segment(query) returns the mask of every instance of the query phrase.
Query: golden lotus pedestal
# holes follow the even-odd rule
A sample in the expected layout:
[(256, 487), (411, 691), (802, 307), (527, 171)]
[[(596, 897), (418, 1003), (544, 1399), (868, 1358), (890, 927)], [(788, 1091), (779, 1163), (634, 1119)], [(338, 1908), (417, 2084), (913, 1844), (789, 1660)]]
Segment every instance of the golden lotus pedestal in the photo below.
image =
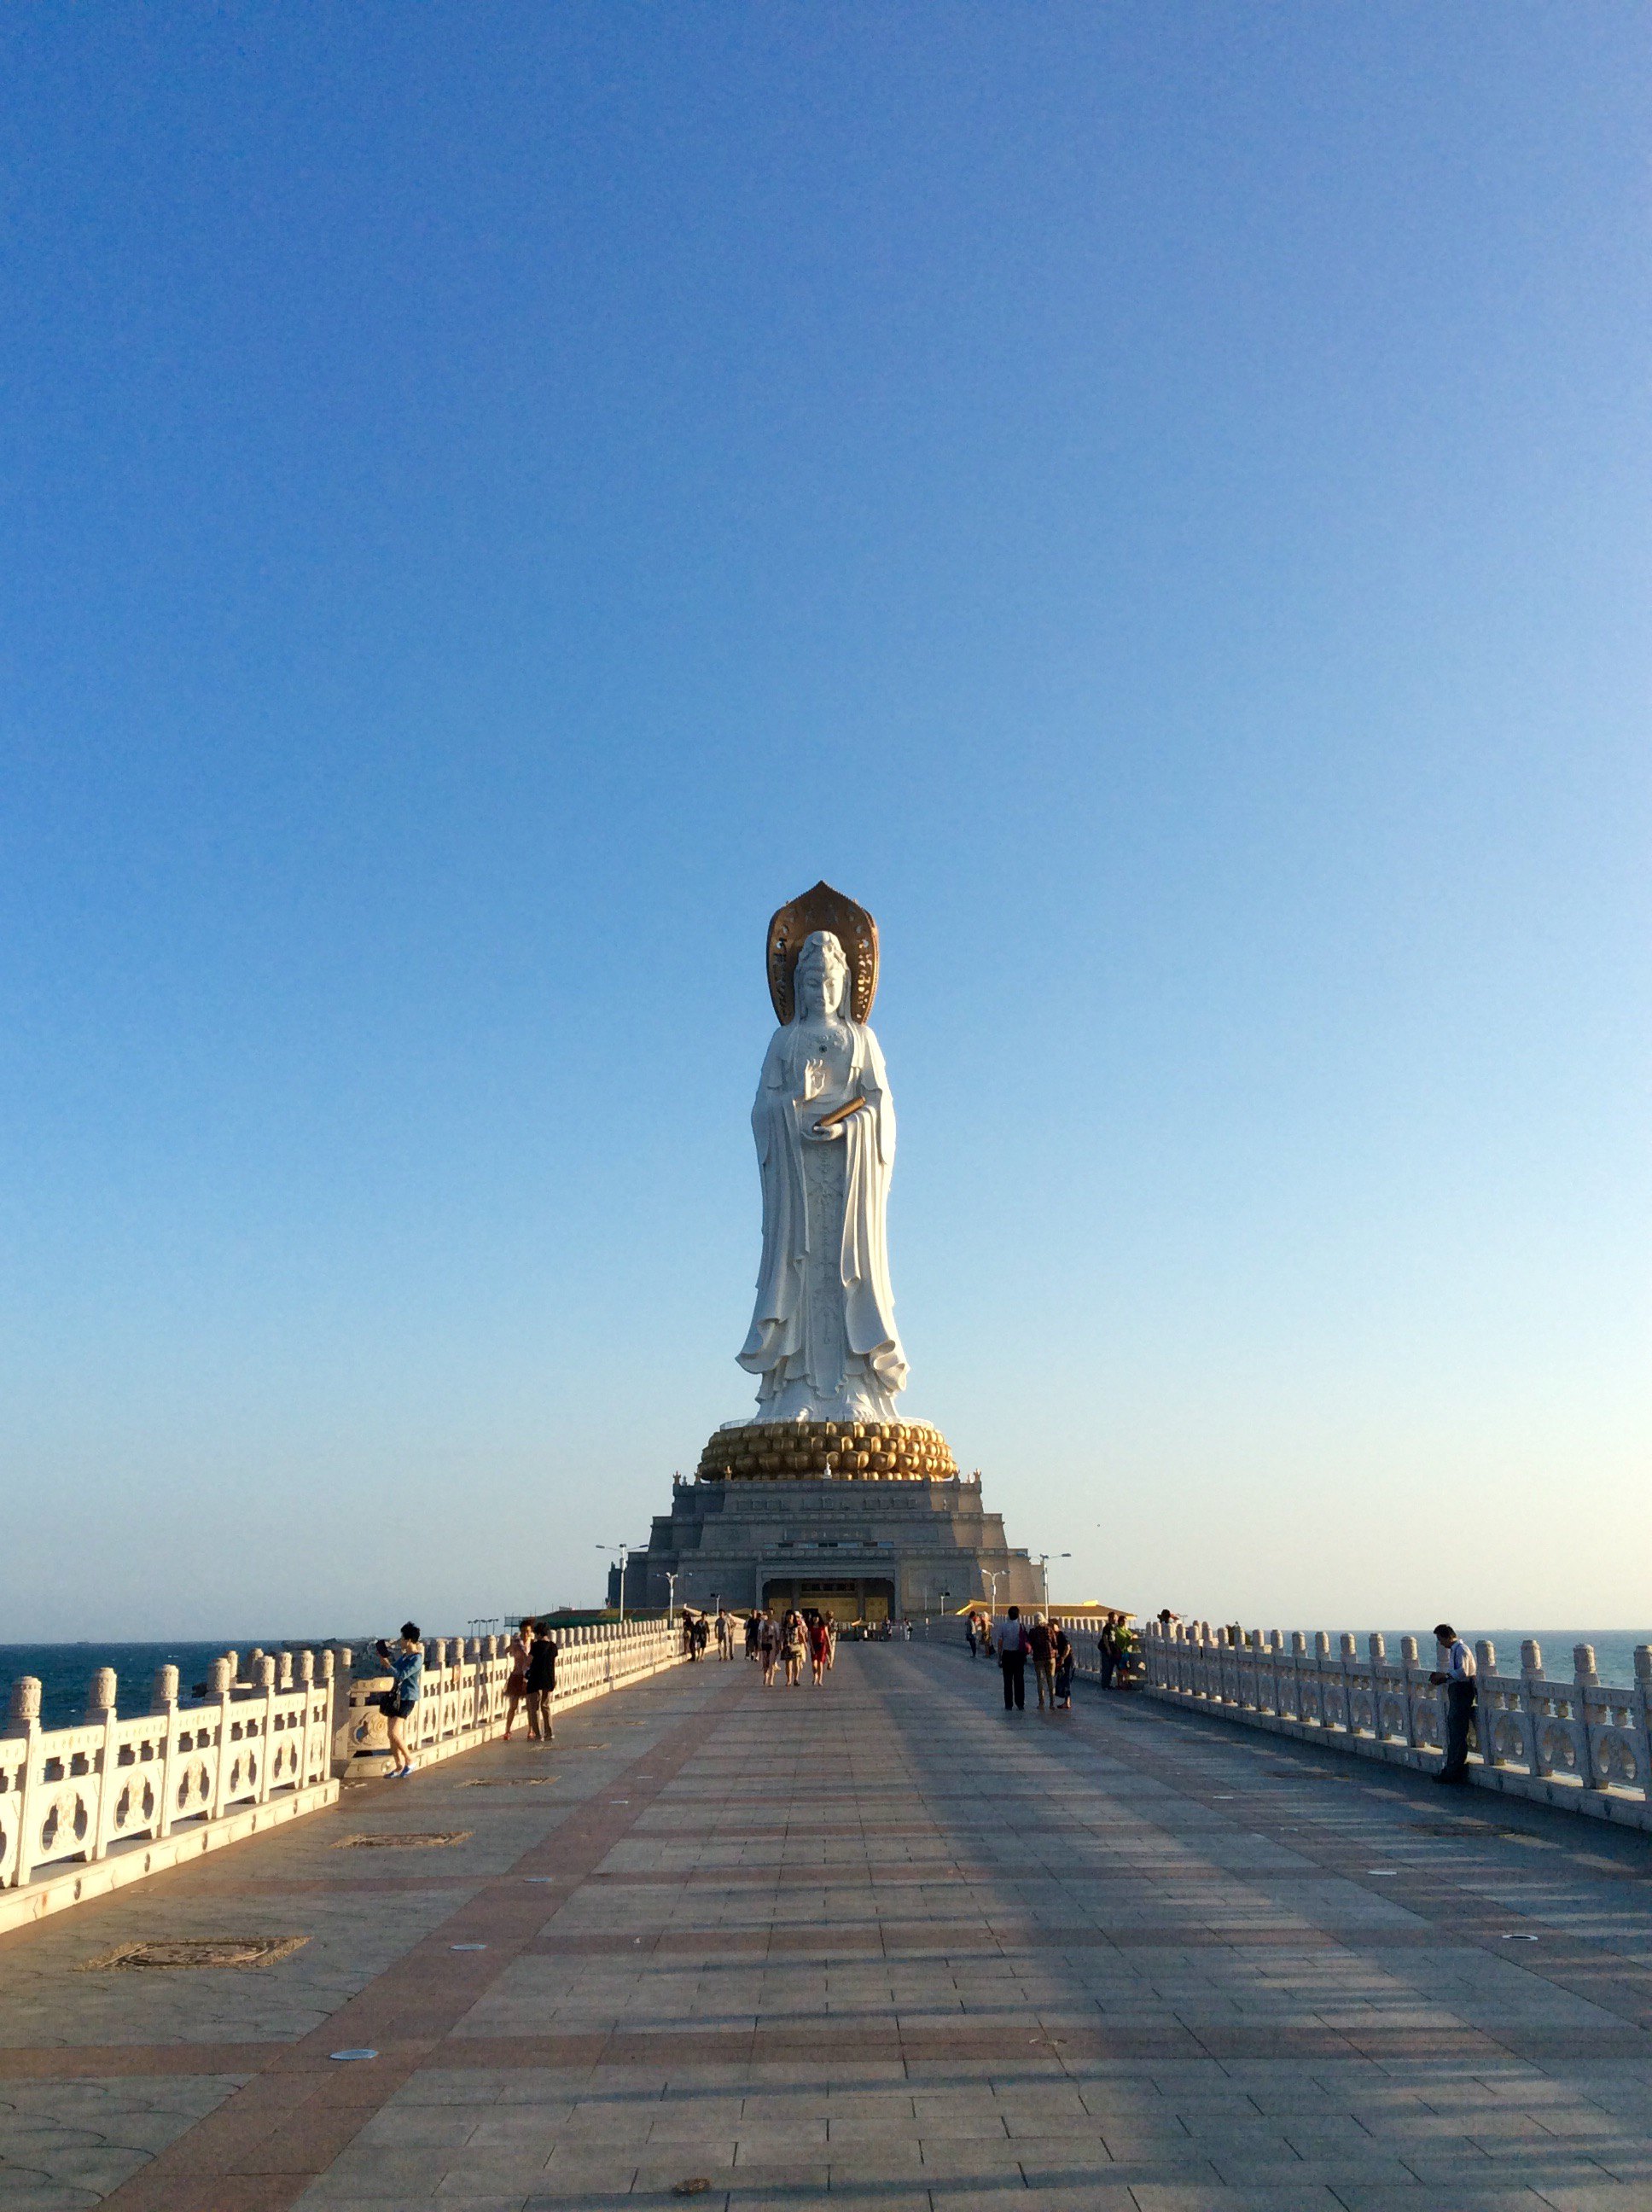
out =
[(956, 1480), (958, 1471), (954, 1456), (942, 1433), (928, 1422), (890, 1421), (756, 1423), (719, 1429), (707, 1443), (695, 1473), (700, 1481), (740, 1480), (940, 1481)]

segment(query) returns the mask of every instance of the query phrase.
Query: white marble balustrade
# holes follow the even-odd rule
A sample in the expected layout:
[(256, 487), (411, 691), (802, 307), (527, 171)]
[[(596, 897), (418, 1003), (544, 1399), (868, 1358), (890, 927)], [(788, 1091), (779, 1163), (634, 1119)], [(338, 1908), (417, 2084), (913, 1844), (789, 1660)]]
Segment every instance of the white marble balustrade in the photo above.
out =
[(253, 1654), (243, 1680), (234, 1652), (214, 1662), (201, 1700), (180, 1702), (178, 1668), (163, 1666), (155, 1676), (147, 1712), (119, 1716), (115, 1670), (102, 1668), (93, 1674), (84, 1719), (68, 1729), (41, 1727), (41, 1682), (26, 1676), (13, 1685), (6, 1735), (0, 1738), (0, 1928), (173, 1863), (188, 1851), (270, 1824), (248, 1814), (308, 1810), (330, 1796), (334, 1665), (331, 1653)]
[[(1140, 1638), (1146, 1691), (1154, 1696), (1278, 1732), (1424, 1769), (1436, 1765), (1445, 1742), (1442, 1694), (1427, 1679), (1436, 1665), (1435, 1650), (1406, 1636), (1391, 1655), (1381, 1633), (1370, 1633), (1362, 1653), (1352, 1633), (1304, 1635), (1190, 1623), (1148, 1623)], [(1652, 1645), (1637, 1647), (1632, 1686), (1600, 1682), (1592, 1646), (1574, 1646), (1570, 1679), (1547, 1676), (1540, 1644), (1523, 1641), (1518, 1673), (1500, 1673), (1495, 1646), (1485, 1639), (1477, 1644), (1477, 1747), (1471, 1752), (1471, 1780), (1642, 1827), (1652, 1828)]]
[[(0, 1739), (0, 1931), (91, 1898), (194, 1855), (337, 1802), (342, 1772), (368, 1771), (388, 1753), (382, 1714), (373, 1699), (391, 1684), (387, 1674), (355, 1673), (349, 1646), (225, 1656), (213, 1662), (199, 1697), (181, 1700), (176, 1667), (157, 1671), (146, 1713), (119, 1715), (114, 1670), (94, 1673), (84, 1719), (68, 1729), (41, 1726), (42, 1683), (26, 1676), (13, 1685), (7, 1730)], [(501, 1638), (429, 1640), (420, 1700), (406, 1731), (418, 1765), (471, 1749), (502, 1728), (509, 1667)], [(679, 1629), (653, 1620), (562, 1629), (553, 1710), (583, 1702), (683, 1660)]]

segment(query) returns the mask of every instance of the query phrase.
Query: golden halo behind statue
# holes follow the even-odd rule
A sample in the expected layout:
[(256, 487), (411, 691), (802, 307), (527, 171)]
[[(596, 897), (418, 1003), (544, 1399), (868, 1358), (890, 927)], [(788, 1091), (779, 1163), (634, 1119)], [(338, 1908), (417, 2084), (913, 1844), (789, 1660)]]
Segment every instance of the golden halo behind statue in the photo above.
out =
[(866, 910), (823, 881), (778, 910), (771, 919), (768, 934), (768, 974), (771, 999), (780, 1023), (790, 1023), (794, 1012), (793, 975), (799, 953), (809, 935), (826, 931), (838, 937), (848, 964), (850, 981), (848, 1012), (856, 1023), (866, 1022), (876, 995), (878, 969), (878, 939), (876, 922)]

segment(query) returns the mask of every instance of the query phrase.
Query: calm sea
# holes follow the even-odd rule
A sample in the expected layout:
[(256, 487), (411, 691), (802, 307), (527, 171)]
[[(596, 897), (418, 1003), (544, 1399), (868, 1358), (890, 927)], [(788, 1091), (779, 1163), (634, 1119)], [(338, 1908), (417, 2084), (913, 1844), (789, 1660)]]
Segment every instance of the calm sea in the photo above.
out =
[[(87, 1644), (0, 1644), (0, 1688), (9, 1699), (10, 1684), (19, 1676), (33, 1675), (42, 1681), (42, 1718), (46, 1727), (65, 1727), (82, 1718), (93, 1675), (100, 1667), (112, 1667), (117, 1672), (117, 1710), (123, 1713), (140, 1713), (149, 1709), (155, 1672), (165, 1663), (179, 1667), (181, 1695), (187, 1699), (197, 1685), (204, 1682), (210, 1663), (232, 1648), (222, 1643)], [(282, 1638), (250, 1637), (235, 1647), (242, 1659), (257, 1645), (278, 1652)]]
[[(1540, 1646), (1544, 1671), (1547, 1676), (1570, 1679), (1574, 1674), (1574, 1646), (1583, 1642), (1594, 1647), (1598, 1676), (1605, 1682), (1629, 1686), (1635, 1680), (1633, 1653), (1637, 1644), (1652, 1644), (1652, 1630), (1604, 1630), (1459, 1627), (1458, 1632), (1471, 1649), (1483, 1638), (1495, 1646), (1499, 1673), (1519, 1673), (1521, 1641), (1534, 1637)], [(1401, 1634), (1416, 1635), (1421, 1660), (1427, 1663), (1434, 1647), (1432, 1624), (1425, 1629), (1383, 1631), (1389, 1656), (1397, 1658)], [(1363, 1656), (1367, 1649), (1365, 1631), (1357, 1636), (1358, 1650)]]

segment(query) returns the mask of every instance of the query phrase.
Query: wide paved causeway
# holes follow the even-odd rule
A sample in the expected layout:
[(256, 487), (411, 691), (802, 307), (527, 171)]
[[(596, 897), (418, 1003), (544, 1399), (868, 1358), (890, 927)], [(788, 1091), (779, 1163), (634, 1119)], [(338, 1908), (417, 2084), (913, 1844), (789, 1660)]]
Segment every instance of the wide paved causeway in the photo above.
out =
[[(1083, 1686), (1072, 1716), (1004, 1715), (991, 1670), (954, 1650), (846, 1646), (826, 1689), (764, 1692), (744, 1661), (689, 1667), (562, 1719), (554, 1747), (495, 1746), (414, 1778), (347, 1789), (341, 1807), (0, 1942), (0, 2212), (242, 2212), (452, 2204), (481, 2212), (631, 2200), (957, 2212), (1016, 2207), (1151, 2212), (1508, 2207), (1588, 2212), (1652, 2206), (1652, 1856), (1645, 1838), (1335, 1758)], [(260, 1967), (102, 1965), (135, 1943), (274, 1939), (301, 1943)]]

